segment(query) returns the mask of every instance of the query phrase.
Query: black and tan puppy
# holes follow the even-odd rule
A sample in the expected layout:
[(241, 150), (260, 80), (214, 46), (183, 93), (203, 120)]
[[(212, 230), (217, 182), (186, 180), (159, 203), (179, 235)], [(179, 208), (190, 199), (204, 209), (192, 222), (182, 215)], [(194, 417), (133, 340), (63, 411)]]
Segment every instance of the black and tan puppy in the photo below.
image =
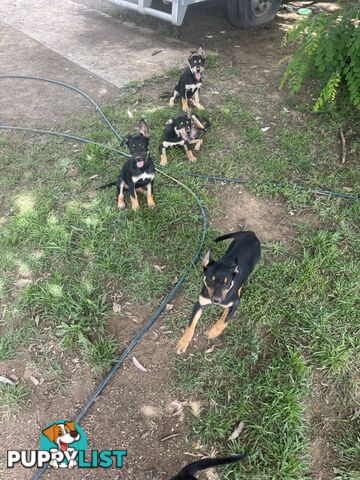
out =
[(192, 316), (186, 328), (182, 337), (176, 346), (177, 353), (181, 353), (185, 352), (194, 334), (196, 325), (202, 314), (203, 308), (207, 305), (216, 305), (224, 308), (224, 312), (221, 317), (212, 328), (208, 331), (208, 338), (212, 339), (220, 335), (225, 328), (238, 307), (241, 289), (251, 273), (260, 256), (261, 250), (260, 243), (254, 232), (248, 231), (237, 232), (218, 237), (215, 241), (218, 242), (227, 239), (233, 239), (224, 256), (217, 261), (213, 261), (209, 250), (203, 260), (204, 273), (203, 282), (204, 284), (200, 294), (199, 298), (194, 307)]
[(160, 166), (166, 166), (168, 162), (166, 150), (171, 147), (183, 147), (187, 156), (190, 161), (196, 161), (196, 158), (193, 154), (190, 145), (195, 145), (194, 150), (199, 151), (203, 141), (200, 137), (209, 125), (209, 122), (200, 119), (194, 115), (183, 114), (169, 120), (168, 121), (164, 130), (163, 141), (161, 145), (161, 151)]
[(118, 208), (121, 210), (125, 208), (125, 191), (129, 190), (132, 210), (139, 210), (139, 204), (137, 196), (137, 191), (147, 194), (147, 203), (150, 208), (154, 208), (155, 204), (153, 196), (153, 190), (155, 171), (155, 167), (153, 161), (150, 157), (149, 150), (149, 141), (148, 126), (142, 118), (139, 123), (139, 130), (140, 134), (136, 135), (129, 135), (125, 137), (122, 143), (128, 146), (131, 156), (125, 163), (122, 168), (119, 176), (116, 182), (109, 183), (98, 188), (103, 189), (116, 185), (117, 187)]
[(243, 459), (245, 455), (235, 455), (230, 457), (218, 458), (212, 458), (196, 461), (190, 464), (185, 467), (176, 475), (169, 480), (198, 480), (194, 475), (198, 472), (206, 469), (229, 464), (239, 461)]
[(200, 104), (199, 97), (199, 93), (202, 83), (202, 79), (204, 71), (205, 58), (206, 58), (205, 52), (201, 46), (197, 52), (193, 51), (188, 59), (188, 65), (184, 70), (178, 82), (174, 88), (172, 97), (170, 98), (169, 105), (173, 107), (177, 97), (180, 97), (182, 101), (182, 110), (187, 113), (190, 112), (189, 102), (188, 101), (194, 97), (192, 101), (196, 108), (203, 110), (203, 106)]

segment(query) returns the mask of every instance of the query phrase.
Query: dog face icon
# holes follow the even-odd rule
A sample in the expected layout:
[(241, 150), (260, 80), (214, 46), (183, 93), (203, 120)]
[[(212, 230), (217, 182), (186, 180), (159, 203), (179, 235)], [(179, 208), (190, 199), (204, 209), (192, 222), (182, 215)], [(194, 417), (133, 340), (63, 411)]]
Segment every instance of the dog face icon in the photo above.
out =
[[(80, 438), (80, 433), (76, 429), (74, 422), (70, 421), (70, 422), (65, 421), (65, 422), (52, 425), (43, 430), (42, 429), (42, 434), (46, 436), (50, 442), (56, 444), (57, 450), (62, 452), (69, 451), (74, 451), (74, 448), (68, 448), (72, 443), (77, 442)], [(76, 464), (75, 460), (70, 460), (69, 465), (63, 464), (59, 464), (63, 468), (67, 466), (72, 469)], [(50, 465), (55, 468), (59, 468), (57, 462), (50, 462)]]

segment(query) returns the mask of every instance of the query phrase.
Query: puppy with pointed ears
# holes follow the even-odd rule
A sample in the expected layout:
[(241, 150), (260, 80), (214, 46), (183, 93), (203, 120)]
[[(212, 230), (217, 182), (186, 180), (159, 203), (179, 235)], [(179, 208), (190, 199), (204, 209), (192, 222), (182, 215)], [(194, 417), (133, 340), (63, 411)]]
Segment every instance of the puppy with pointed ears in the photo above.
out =
[(145, 120), (141, 119), (139, 123), (139, 135), (127, 135), (122, 142), (122, 145), (126, 144), (129, 149), (131, 156), (125, 163), (122, 168), (119, 176), (116, 182), (111, 182), (97, 188), (100, 190), (116, 185), (117, 186), (118, 208), (121, 210), (125, 209), (125, 191), (129, 190), (132, 207), (135, 211), (139, 209), (139, 204), (137, 196), (137, 191), (147, 195), (147, 203), (149, 208), (155, 208), (155, 204), (153, 196), (155, 169), (154, 161), (150, 158), (149, 147), (149, 138), (148, 127)]
[[(64, 423), (54, 424), (48, 427), (42, 431), (42, 434), (46, 436), (48, 440), (56, 445), (58, 450), (62, 452), (66, 451), (73, 452), (75, 449), (68, 446), (80, 439), (80, 433), (76, 430), (74, 422), (70, 421), (65, 421)], [(75, 460), (70, 460), (68, 465), (65, 463), (61, 463), (59, 467), (72, 469), (77, 463)], [(56, 460), (50, 461), (50, 466), (58, 470), (59, 466)]]
[(202, 111), (204, 107), (200, 104), (199, 93), (202, 83), (202, 79), (204, 72), (204, 68), (206, 56), (202, 47), (200, 47), (198, 52), (192, 51), (188, 59), (188, 65), (183, 72), (174, 88), (172, 97), (170, 98), (169, 105), (174, 106), (176, 98), (180, 97), (182, 101), (182, 108), (185, 113), (189, 113), (190, 109), (188, 101), (191, 100), (195, 107)]
[(244, 455), (236, 455), (222, 458), (210, 458), (197, 461), (190, 464), (185, 467), (175, 476), (169, 480), (197, 480), (195, 474), (200, 471), (210, 468), (219, 466), (229, 464), (240, 461), (246, 456)]
[(163, 141), (161, 145), (161, 149), (160, 166), (166, 166), (168, 162), (167, 155), (167, 149), (173, 147), (183, 147), (188, 158), (191, 162), (196, 161), (196, 158), (193, 154), (190, 145), (195, 145), (194, 150), (199, 151), (204, 140), (200, 138), (202, 134), (210, 125), (209, 121), (200, 119), (194, 115), (183, 114), (167, 121), (163, 136)]
[(240, 299), (241, 289), (251, 273), (260, 257), (261, 250), (260, 243), (254, 232), (247, 231), (226, 234), (215, 239), (216, 242), (222, 241), (226, 239), (233, 239), (224, 256), (217, 261), (214, 261), (209, 250), (203, 260), (204, 273), (203, 282), (204, 284), (200, 293), (199, 298), (194, 307), (192, 316), (186, 328), (182, 337), (176, 347), (177, 353), (181, 353), (185, 352), (194, 334), (196, 325), (202, 314), (203, 308), (207, 305), (215, 305), (224, 308), (224, 312), (221, 317), (212, 328), (208, 331), (208, 338), (212, 339), (220, 335), (225, 328), (238, 307)]

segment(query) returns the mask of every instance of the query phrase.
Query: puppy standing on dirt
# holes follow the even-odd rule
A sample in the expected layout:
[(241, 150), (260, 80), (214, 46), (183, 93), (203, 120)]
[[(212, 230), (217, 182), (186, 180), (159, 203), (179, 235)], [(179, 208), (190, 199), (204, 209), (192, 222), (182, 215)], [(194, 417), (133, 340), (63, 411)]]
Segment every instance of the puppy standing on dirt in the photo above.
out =
[(205, 52), (201, 46), (197, 52), (192, 52), (188, 60), (188, 65), (183, 72), (178, 82), (174, 88), (173, 94), (168, 104), (173, 107), (177, 97), (181, 97), (183, 111), (187, 113), (191, 111), (187, 100), (194, 98), (192, 102), (198, 110), (203, 110), (203, 106), (200, 104), (199, 97), (199, 93), (202, 83), (202, 78), (204, 71), (205, 57)]
[(175, 476), (169, 480), (198, 480), (194, 475), (198, 472), (210, 468), (237, 462), (243, 459), (245, 455), (235, 455), (230, 457), (218, 458), (211, 458), (197, 461), (190, 464), (185, 467)]
[(193, 154), (190, 148), (190, 144), (195, 144), (194, 150), (199, 151), (203, 141), (200, 137), (209, 125), (209, 122), (201, 120), (194, 115), (183, 114), (171, 119), (167, 122), (164, 130), (163, 141), (161, 147), (161, 153), (160, 166), (166, 166), (168, 162), (166, 150), (170, 147), (183, 147), (187, 156), (190, 161), (196, 161), (196, 158)]
[[(129, 189), (132, 208), (135, 211), (139, 209), (139, 205), (137, 195), (137, 191), (147, 194), (147, 203), (150, 208), (155, 208), (155, 203), (153, 197), (153, 190), (155, 171), (155, 166), (149, 154), (149, 141), (148, 126), (142, 118), (139, 123), (139, 127), (140, 135), (129, 135), (125, 137), (122, 143), (128, 146), (131, 156), (125, 163), (122, 168), (117, 181), (98, 187), (98, 189), (104, 189), (116, 185), (118, 192), (118, 208), (121, 210), (125, 209), (125, 198), (124, 191)], [(146, 190), (142, 189), (146, 186)]]
[(260, 243), (254, 232), (248, 231), (244, 231), (229, 234), (219, 237), (214, 241), (218, 242), (227, 239), (233, 239), (224, 256), (216, 262), (212, 259), (209, 250), (203, 260), (204, 274), (203, 280), (204, 284), (200, 294), (199, 298), (194, 307), (192, 317), (181, 338), (177, 345), (177, 353), (181, 353), (185, 352), (194, 334), (196, 325), (202, 314), (204, 306), (212, 304), (223, 307), (225, 310), (221, 317), (212, 328), (208, 331), (208, 338), (214, 338), (220, 335), (227, 325), (229, 321), (234, 314), (239, 304), (240, 293), (242, 288), (260, 257), (261, 248)]

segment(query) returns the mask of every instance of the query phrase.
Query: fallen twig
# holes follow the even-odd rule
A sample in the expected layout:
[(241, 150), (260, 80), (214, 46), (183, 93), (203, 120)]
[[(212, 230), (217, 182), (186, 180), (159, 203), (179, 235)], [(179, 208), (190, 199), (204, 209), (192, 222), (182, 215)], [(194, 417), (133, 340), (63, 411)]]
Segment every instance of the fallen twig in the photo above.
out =
[(342, 163), (345, 163), (346, 159), (346, 142), (344, 134), (342, 129), (340, 129), (340, 133), (342, 144)]
[(177, 434), (173, 434), (168, 436), (161, 439), (161, 442), (163, 442), (173, 438), (177, 437), (181, 435), (180, 433), (175, 433)]

